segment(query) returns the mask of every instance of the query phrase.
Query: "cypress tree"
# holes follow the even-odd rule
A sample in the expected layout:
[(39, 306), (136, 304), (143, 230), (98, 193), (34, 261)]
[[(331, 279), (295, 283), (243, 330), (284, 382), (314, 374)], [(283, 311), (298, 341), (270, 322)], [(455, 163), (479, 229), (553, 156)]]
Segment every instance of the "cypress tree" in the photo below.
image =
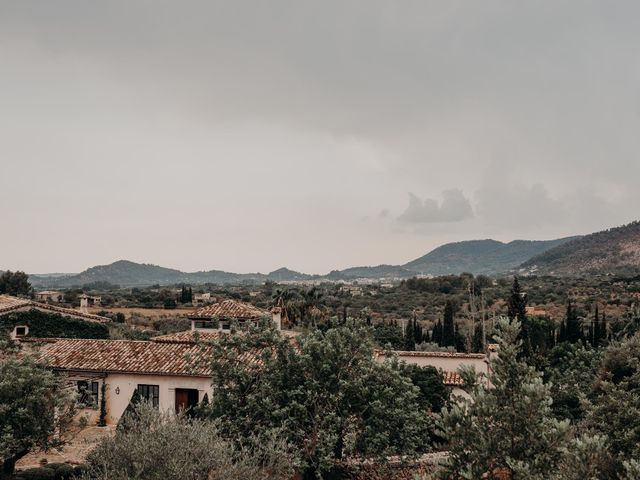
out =
[(508, 302), (508, 316), (510, 320), (518, 320), (523, 323), (526, 318), (526, 294), (522, 291), (517, 277), (514, 277), (510, 296)]
[(441, 320), (437, 320), (439, 321), (434, 325), (431, 341), (439, 346), (442, 346), (443, 338), (443, 326)]
[(137, 409), (138, 405), (142, 402), (142, 397), (136, 388), (133, 393), (129, 403), (121, 417), (117, 425), (117, 430), (126, 430), (128, 427), (131, 421), (137, 419), (138, 414)]
[(453, 304), (451, 301), (447, 301), (445, 306), (444, 315), (443, 329), (442, 336), (442, 346), (456, 346), (456, 335), (454, 321), (454, 317), (455, 313)]
[(606, 315), (604, 311), (602, 313), (600, 328), (600, 336), (601, 344), (603, 344), (607, 342), (608, 336), (606, 319)]
[(581, 329), (581, 323), (579, 319), (576, 311), (570, 301), (567, 306), (566, 317), (566, 325), (565, 329), (566, 341), (573, 343), (579, 342), (583, 337)]
[(565, 322), (563, 319), (560, 324), (559, 336), (558, 337), (557, 343), (561, 343), (566, 341), (566, 327)]
[(404, 346), (405, 350), (410, 351), (415, 351), (415, 340), (413, 324), (411, 320), (408, 320), (405, 329), (404, 342)]

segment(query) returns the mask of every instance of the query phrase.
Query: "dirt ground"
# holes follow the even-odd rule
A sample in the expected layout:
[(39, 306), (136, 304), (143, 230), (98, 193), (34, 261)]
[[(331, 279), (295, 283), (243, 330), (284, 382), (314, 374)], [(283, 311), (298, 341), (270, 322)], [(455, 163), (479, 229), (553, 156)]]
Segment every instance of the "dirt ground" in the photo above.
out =
[(116, 307), (112, 308), (93, 307), (89, 308), (89, 313), (98, 315), (98, 312), (104, 311), (114, 313), (122, 313), (125, 315), (125, 319), (128, 320), (133, 316), (147, 317), (153, 319), (185, 317), (194, 312), (194, 308), (161, 309), (162, 308), (136, 308)]
[(83, 464), (89, 452), (104, 438), (113, 435), (115, 431), (115, 427), (102, 427), (90, 426), (76, 433), (69, 442), (59, 449), (53, 449), (47, 452), (39, 451), (35, 451), (30, 453), (18, 461), (16, 468), (21, 469), (40, 467), (44, 459), (48, 463), (65, 463), (73, 465)]

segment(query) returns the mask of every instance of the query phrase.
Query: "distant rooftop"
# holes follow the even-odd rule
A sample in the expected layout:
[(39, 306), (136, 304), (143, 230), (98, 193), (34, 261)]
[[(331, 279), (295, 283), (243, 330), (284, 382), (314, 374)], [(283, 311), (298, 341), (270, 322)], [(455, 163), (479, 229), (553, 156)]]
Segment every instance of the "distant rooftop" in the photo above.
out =
[(270, 317), (272, 315), (269, 311), (261, 309), (250, 304), (234, 300), (224, 300), (224, 301), (206, 306), (195, 311), (190, 317), (193, 318), (214, 318), (212, 317), (223, 318), (250, 319), (259, 319), (266, 316)]
[(0, 295), (0, 315), (16, 311), (34, 309), (56, 313), (63, 315), (90, 321), (103, 323), (110, 322), (110, 319), (106, 317), (81, 312), (81, 311), (69, 308), (65, 308), (34, 301), (29, 299), (20, 298), (7, 295)]

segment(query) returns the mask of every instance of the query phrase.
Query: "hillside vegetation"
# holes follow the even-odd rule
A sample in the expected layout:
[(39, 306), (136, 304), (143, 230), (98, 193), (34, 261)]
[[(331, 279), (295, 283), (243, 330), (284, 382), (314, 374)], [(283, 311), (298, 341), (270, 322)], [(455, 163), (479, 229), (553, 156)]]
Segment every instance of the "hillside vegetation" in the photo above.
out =
[(590, 272), (607, 273), (628, 269), (632, 270), (640, 268), (640, 222), (636, 221), (623, 226), (606, 230), (581, 237), (553, 248), (524, 262), (522, 267), (534, 272), (539, 273), (562, 275), (572, 275)]
[(476, 274), (495, 274), (508, 272), (516, 268), (525, 261), (534, 256), (572, 240), (577, 237), (569, 237), (561, 239), (544, 241), (517, 240), (507, 243), (500, 242), (495, 240), (474, 240), (447, 244), (437, 248), (426, 255), (403, 265), (405, 269), (418, 273), (437, 275), (459, 274), (465, 272), (470, 272)]

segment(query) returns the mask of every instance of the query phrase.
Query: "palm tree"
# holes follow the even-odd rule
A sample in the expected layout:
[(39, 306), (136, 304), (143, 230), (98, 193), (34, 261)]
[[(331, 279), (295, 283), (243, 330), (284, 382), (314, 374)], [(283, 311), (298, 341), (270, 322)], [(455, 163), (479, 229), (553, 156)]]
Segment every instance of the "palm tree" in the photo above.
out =
[(285, 324), (289, 323), (290, 315), (295, 307), (295, 301), (299, 295), (296, 291), (289, 289), (283, 289), (277, 288), (272, 296), (273, 306), (280, 308), (281, 312), (281, 318)]

